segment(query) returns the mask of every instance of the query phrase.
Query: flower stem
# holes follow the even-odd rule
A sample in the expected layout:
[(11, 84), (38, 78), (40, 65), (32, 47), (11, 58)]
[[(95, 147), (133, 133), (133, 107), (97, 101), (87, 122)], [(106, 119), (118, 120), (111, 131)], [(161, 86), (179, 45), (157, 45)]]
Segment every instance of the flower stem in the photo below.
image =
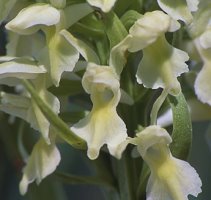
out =
[(156, 125), (157, 123), (157, 118), (158, 112), (166, 98), (168, 94), (167, 90), (163, 89), (162, 93), (161, 94), (157, 99), (153, 105), (152, 110), (150, 115), (150, 119), (151, 125)]
[(47, 103), (44, 102), (39, 96), (36, 92), (36, 91), (30, 82), (26, 80), (22, 80), (22, 82), (25, 87), (31, 95), (31, 96), (36, 103), (39, 108), (42, 112), (43, 114), (49, 121), (57, 130), (58, 135), (68, 143), (74, 147), (78, 149), (84, 149), (86, 148), (86, 144), (85, 141), (73, 133), (70, 129), (61, 118), (54, 113)]

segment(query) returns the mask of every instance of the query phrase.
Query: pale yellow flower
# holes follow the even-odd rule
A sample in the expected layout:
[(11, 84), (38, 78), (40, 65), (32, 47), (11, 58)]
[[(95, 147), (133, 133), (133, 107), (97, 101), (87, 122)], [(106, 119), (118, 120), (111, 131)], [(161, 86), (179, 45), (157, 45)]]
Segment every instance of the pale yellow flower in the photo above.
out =
[(150, 126), (145, 129), (136, 135), (136, 138), (130, 139), (133, 144), (137, 145), (138, 151), (142, 157), (149, 167), (151, 171), (147, 186), (147, 200), (188, 200), (188, 195), (197, 196), (201, 191), (201, 187), (202, 183), (197, 173), (193, 167), (192, 167), (185, 161), (180, 160), (172, 156), (171, 151), (170, 153), (169, 145), (172, 141), (171, 137), (166, 130), (158, 126)]
[(111, 50), (110, 61), (110, 65), (114, 67), (117, 73), (120, 74), (126, 61), (125, 56), (126, 51), (132, 52), (143, 51), (143, 57), (139, 64), (136, 76), (138, 83), (143, 84), (147, 88), (157, 89), (158, 88), (162, 88), (166, 89), (169, 93), (173, 95), (177, 95), (181, 90), (180, 84), (176, 77), (180, 76), (183, 73), (188, 71), (188, 67), (185, 62), (189, 59), (187, 53), (174, 47), (168, 43), (165, 37), (165, 33), (174, 31), (178, 29), (179, 25), (177, 22), (161, 11), (146, 12), (141, 18), (137, 20), (131, 28), (130, 28), (128, 36)]
[(118, 78), (114, 71), (112, 67), (106, 66), (99, 66), (90, 62), (83, 77), (82, 82), (84, 88), (86, 92), (90, 94), (93, 105), (91, 112), (83, 119), (73, 126), (71, 128), (73, 132), (82, 138), (87, 142), (88, 148), (88, 157), (91, 159), (95, 159), (98, 157), (100, 148), (105, 144), (107, 144), (110, 154), (120, 159), (122, 151), (118, 149), (118, 145), (126, 139), (127, 135), (126, 131), (126, 127), (124, 123), (117, 113), (116, 108), (119, 102), (120, 98), (120, 87)]

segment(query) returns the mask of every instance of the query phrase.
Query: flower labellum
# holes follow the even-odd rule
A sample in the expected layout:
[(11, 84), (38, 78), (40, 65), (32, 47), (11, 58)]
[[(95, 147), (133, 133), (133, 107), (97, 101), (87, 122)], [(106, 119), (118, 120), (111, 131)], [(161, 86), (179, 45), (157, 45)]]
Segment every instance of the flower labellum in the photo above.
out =
[(146, 88), (150, 88), (154, 89), (161, 88), (167, 89), (168, 93), (172, 95), (178, 95), (181, 90), (180, 84), (176, 77), (180, 76), (183, 72), (188, 72), (188, 67), (185, 62), (189, 59), (188, 55), (183, 51), (173, 47), (167, 41), (165, 37), (165, 33), (174, 31), (178, 29), (179, 25), (177, 22), (161, 11), (146, 12), (141, 18), (136, 21), (134, 25), (130, 28), (128, 36), (122, 41), (112, 49), (110, 59), (110, 65), (114, 67), (117, 73), (120, 74), (122, 70), (126, 60), (123, 52), (129, 51), (130, 52), (135, 52), (143, 50), (143, 57), (138, 67), (137, 73), (136, 75), (138, 83), (143, 84)]
[(120, 99), (120, 88), (119, 81), (112, 67), (106, 66), (99, 66), (90, 62), (83, 77), (82, 83), (84, 88), (86, 92), (90, 94), (93, 105), (93, 107), (91, 111), (85, 118), (81, 120), (71, 128), (73, 132), (85, 140), (86, 140), (88, 147), (88, 157), (91, 159), (95, 159), (98, 157), (100, 148), (105, 144), (107, 144), (110, 154), (120, 159), (122, 151), (118, 149), (118, 145), (126, 139), (127, 135), (126, 131), (126, 127), (124, 123), (117, 113), (116, 108), (118, 103)]
[(131, 139), (132, 143), (137, 145), (138, 151), (151, 170), (151, 174), (148, 181), (147, 188), (147, 200), (188, 200), (188, 195), (197, 196), (201, 191), (201, 187), (202, 183), (197, 173), (193, 167), (192, 167), (185, 161), (180, 160), (172, 156), (171, 151), (170, 153), (169, 145), (172, 141), (171, 137), (166, 130), (158, 126), (153, 125), (148, 127), (139, 133), (137, 134), (137, 138)]

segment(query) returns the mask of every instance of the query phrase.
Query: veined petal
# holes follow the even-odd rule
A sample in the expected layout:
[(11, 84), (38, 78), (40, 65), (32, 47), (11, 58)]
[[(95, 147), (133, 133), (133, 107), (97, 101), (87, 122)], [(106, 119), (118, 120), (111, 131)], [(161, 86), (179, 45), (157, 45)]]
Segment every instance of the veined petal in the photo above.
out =
[(181, 20), (185, 22), (186, 24), (190, 24), (192, 22), (193, 18), (191, 11), (196, 11), (198, 6), (199, 0), (177, 0), (173, 1), (169, 0), (157, 0), (158, 3), (162, 10), (163, 10), (174, 19), (177, 20)]
[(29, 158), (27, 162), (27, 164), (23, 171), (23, 176), (19, 186), (20, 190), (20, 193), (23, 195), (27, 192), (28, 186), (31, 182), (32, 183), (35, 179), (38, 185), (39, 184), (43, 178), (54, 172), (59, 163), (61, 159), (61, 157), (59, 151), (54, 143), (47, 145), (43, 139), (41, 138), (35, 145)]
[(100, 8), (103, 12), (109, 12), (112, 8), (114, 5), (116, 1), (117, 0), (87, 0), (90, 5)]
[(55, 33), (50, 39), (48, 43), (48, 47), (50, 62), (50, 72), (53, 83), (57, 86), (59, 85), (59, 83), (61, 76), (64, 71), (68, 71), (71, 72), (74, 68), (79, 58), (79, 53), (77, 49), (71, 44), (69, 42), (62, 34)]
[(201, 192), (201, 187), (202, 183), (197, 173), (194, 168), (190, 166), (187, 162), (177, 159), (172, 156), (168, 146), (171, 142), (171, 138), (165, 129), (161, 128), (158, 126), (150, 126), (137, 134), (136, 140), (138, 150), (141, 155), (148, 165), (151, 171), (151, 174), (147, 186), (147, 200), (161, 200), (165, 199), (172, 200), (188, 200), (188, 195), (190, 194), (196, 196)]
[(138, 83), (142, 84), (148, 88), (156, 89), (160, 87), (168, 90), (171, 95), (177, 95), (181, 90), (180, 84), (176, 78), (185, 72), (188, 72), (188, 67), (185, 62), (189, 59), (188, 54), (183, 51), (175, 48), (169, 44), (167, 42), (164, 36), (157, 39), (157, 41), (147, 47), (143, 51), (143, 57), (139, 65), (136, 76)]
[(1, 92), (0, 95), (1, 102), (0, 103), (0, 110), (4, 112), (12, 115), (15, 116), (19, 117), (23, 119), (27, 119), (28, 111), (31, 101), (30, 103), (30, 98), (28, 97), (18, 95), (10, 94), (3, 92)]
[(98, 66), (94, 64), (90, 63), (84, 76), (82, 82), (83, 86), (87, 93), (91, 93), (91, 99), (93, 103), (93, 107), (91, 111), (85, 118), (81, 120), (71, 128), (77, 135), (86, 140), (88, 146), (88, 150), (87, 154), (90, 159), (95, 159), (98, 157), (100, 149), (104, 144), (107, 144), (110, 154), (118, 158), (120, 158), (123, 149), (118, 146), (126, 139), (127, 135), (126, 131), (126, 127), (123, 121), (118, 115), (116, 111), (116, 107), (120, 99), (120, 94), (119, 81), (117, 78), (115, 73), (111, 67), (107, 66)]
[(20, 34), (30, 34), (34, 33), (39, 30), (42, 26), (50, 26), (54, 25), (58, 23), (60, 19), (60, 14), (59, 10), (58, 10), (50, 5), (51, 4), (46, 4), (36, 3), (21, 10), (17, 16), (6, 25), (7, 29)]
[(94, 62), (94, 63), (98, 64), (100, 63), (99, 59), (97, 55), (94, 51), (94, 50), (89, 47), (86, 43), (74, 37), (71, 33), (66, 30), (62, 30), (61, 32), (60, 30), (60, 34), (68, 41), (70, 45), (74, 46), (83, 57), (86, 61), (90, 62)]
[[(46, 69), (41, 65), (38, 66), (36, 62), (34, 60), (25, 58), (6, 57), (1, 57), (0, 60), (0, 79), (4, 78), (13, 77), (21, 79), (33, 79), (35, 78), (40, 74), (46, 73)], [(5, 59), (5, 63), (4, 61)]]

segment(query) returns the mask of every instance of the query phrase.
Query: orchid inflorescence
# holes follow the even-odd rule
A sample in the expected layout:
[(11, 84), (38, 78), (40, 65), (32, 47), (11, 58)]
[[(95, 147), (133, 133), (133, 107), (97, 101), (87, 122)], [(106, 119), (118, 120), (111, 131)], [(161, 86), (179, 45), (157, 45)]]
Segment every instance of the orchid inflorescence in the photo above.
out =
[[(37, 185), (47, 176), (55, 171), (61, 160), (61, 156), (57, 144), (63, 140), (75, 148), (86, 149), (88, 158), (94, 160), (101, 156), (101, 151), (120, 160), (127, 154), (132, 161), (134, 152), (138, 154), (141, 163), (148, 166), (149, 178), (146, 185), (146, 200), (188, 200), (188, 195), (197, 196), (201, 191), (202, 184), (199, 176), (194, 168), (186, 161), (191, 145), (191, 118), (187, 103), (193, 98), (200, 104), (205, 103), (211, 106), (211, 86), (210, 82), (211, 66), (211, 28), (210, 24), (211, 16), (211, 3), (207, 0), (182, 0), (178, 1), (162, 0), (153, 1), (90, 0), (84, 1), (62, 0), (36, 1), (18, 0), (3, 0), (0, 4), (0, 21), (5, 24), (7, 38), (6, 55), (0, 57), (0, 84), (16, 88), (12, 94), (1, 89), (0, 98), (0, 110), (8, 114), (22, 119), (29, 123), (31, 127), (40, 133), (39, 138), (26, 162), (20, 184), (20, 192), (23, 196), (27, 191), (29, 184), (36, 180)], [(83, 107), (83, 117), (77, 122), (67, 124), (59, 116), (60, 110), (64, 109), (61, 104), (61, 99), (58, 91), (65, 90), (66, 101), (70, 95), (62, 82), (69, 84), (77, 84), (83, 87), (82, 93), (91, 96), (87, 103), (91, 105), (91, 109)], [(173, 125), (173, 132), (168, 132), (164, 124), (160, 123), (159, 116), (170, 108), (173, 112), (173, 118), (168, 125)], [(184, 97), (185, 93), (185, 86), (193, 90), (192, 97), (186, 96), (187, 102)], [(188, 81), (189, 74), (195, 74), (194, 82)], [(178, 112), (183, 118), (178, 123)], [(138, 191), (134, 198), (141, 199)], [(195, 66), (202, 65), (200, 70)], [(84, 101), (82, 96), (76, 96)], [(16, 89), (21, 86), (21, 90)]]

